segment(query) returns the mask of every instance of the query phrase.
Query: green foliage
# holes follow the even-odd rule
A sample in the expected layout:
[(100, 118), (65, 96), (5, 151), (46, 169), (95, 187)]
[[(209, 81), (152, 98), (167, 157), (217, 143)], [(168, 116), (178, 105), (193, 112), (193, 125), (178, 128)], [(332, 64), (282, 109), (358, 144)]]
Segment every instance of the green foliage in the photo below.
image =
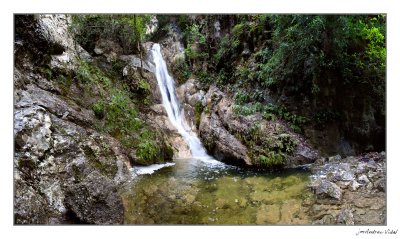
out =
[(179, 57), (172, 66), (172, 71), (174, 72), (174, 76), (177, 78), (178, 82), (182, 83), (184, 82), (192, 76), (188, 63), (185, 60), (185, 58)]
[(237, 105), (249, 99), (248, 95), (238, 92), (235, 96), (235, 100), (236, 104), (233, 106), (233, 110), (236, 114), (245, 116), (254, 114), (258, 112), (262, 114), (265, 119), (270, 120), (274, 120), (277, 118), (282, 119), (289, 123), (289, 127), (293, 129), (296, 132), (301, 132), (304, 125), (310, 121), (306, 117), (302, 116), (289, 112), (286, 108), (271, 104), (264, 105), (260, 102), (250, 103), (243, 105)]
[(185, 32), (185, 38), (187, 42), (187, 46), (185, 49), (185, 53), (189, 61), (190, 60), (204, 60), (208, 58), (208, 53), (203, 51), (202, 50), (206, 42), (205, 36), (200, 32), (200, 26), (196, 24), (192, 24), (194, 25), (191, 25), (187, 28), (187, 32)]
[(262, 165), (271, 168), (276, 168), (283, 167), (285, 163), (285, 156), (280, 153), (277, 153), (273, 151), (270, 151), (267, 156), (261, 155), (258, 158), (258, 159), (261, 164)]
[(199, 128), (201, 117), (201, 115), (204, 109), (204, 107), (201, 102), (197, 102), (197, 104), (195, 106), (195, 123), (197, 128)]
[(278, 136), (279, 146), (279, 152), (284, 152), (288, 154), (292, 154), (296, 148), (298, 143), (296, 141), (292, 139), (290, 135), (286, 134), (282, 134)]
[(136, 154), (139, 159), (143, 164), (143, 161), (147, 163), (144, 164), (148, 164), (150, 162), (156, 162), (156, 160), (159, 156), (159, 152), (157, 144), (155, 140), (155, 135), (150, 130), (146, 129), (144, 129), (141, 134), (140, 136), (139, 143), (136, 148)]
[(260, 112), (263, 110), (263, 106), (261, 103), (257, 102), (256, 103), (252, 103), (244, 105), (235, 105), (233, 106), (233, 110), (236, 114), (240, 115), (244, 115), (245, 116), (255, 114), (256, 112)]
[(234, 96), (236, 106), (237, 105), (242, 105), (244, 103), (248, 103), (250, 100), (250, 95), (246, 92), (240, 89), (239, 89)]
[(318, 111), (314, 114), (313, 120), (315, 123), (317, 127), (322, 127), (326, 124), (329, 123), (334, 122), (340, 118), (340, 114), (337, 112), (329, 108), (325, 108)]
[(124, 49), (128, 52), (136, 50), (137, 43), (145, 40), (147, 36), (146, 33), (146, 25), (152, 17), (151, 15), (118, 15), (96, 14), (91, 14), (87, 15), (72, 15), (72, 23), (69, 29), (78, 43), (82, 45), (85, 49), (92, 50), (97, 39), (106, 39), (113, 40), (121, 44)]
[(84, 61), (80, 61), (79, 63), (79, 67), (77, 71), (76, 76), (78, 80), (85, 84), (95, 84), (97, 83), (102, 85), (105, 89), (109, 89), (111, 86), (111, 80), (98, 68), (88, 62)]
[(119, 75), (122, 74), (123, 69), (125, 65), (124, 62), (123, 62), (120, 60), (114, 60), (110, 63), (112, 64), (112, 68), (114, 72), (119, 73)]
[(237, 36), (230, 37), (229, 35), (223, 37), (217, 47), (217, 49), (218, 49), (216, 53), (213, 57), (213, 61), (217, 64), (221, 64), (226, 66), (228, 65), (227, 63), (229, 62), (224, 62), (228, 59), (231, 58), (236, 49), (240, 44), (240, 40), (236, 38)]
[(105, 107), (104, 102), (100, 100), (101, 101), (96, 102), (93, 106), (92, 108), (94, 112), (96, 117), (99, 119), (100, 119), (104, 118), (105, 114)]
[(203, 69), (204, 70), (200, 70), (197, 74), (197, 76), (200, 82), (205, 84), (209, 84), (212, 83), (212, 79), (213, 79), (210, 73)]
[(219, 72), (217, 76), (217, 77), (216, 81), (217, 85), (222, 86), (227, 84), (229, 79), (228, 74), (223, 67)]
[(106, 130), (116, 137), (120, 136), (120, 135), (124, 136), (128, 136), (130, 132), (138, 130), (142, 125), (141, 119), (136, 118), (138, 117), (138, 113), (136, 109), (130, 105), (130, 99), (126, 93), (120, 90), (114, 90), (111, 95), (111, 98), (106, 107)]

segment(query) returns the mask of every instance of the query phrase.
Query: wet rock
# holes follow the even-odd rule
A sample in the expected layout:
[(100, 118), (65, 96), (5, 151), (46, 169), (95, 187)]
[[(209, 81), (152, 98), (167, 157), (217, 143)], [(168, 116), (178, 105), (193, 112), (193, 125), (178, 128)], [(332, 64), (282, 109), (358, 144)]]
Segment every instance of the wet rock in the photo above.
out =
[(296, 223), (296, 218), (300, 211), (301, 207), (301, 203), (299, 200), (295, 200), (293, 199), (284, 202), (281, 207), (281, 218), (280, 223), (283, 224), (290, 225), (294, 224), (295, 221)]
[(321, 180), (317, 187), (316, 188), (316, 194), (318, 195), (327, 196), (340, 200), (342, 196), (342, 190), (334, 183), (330, 182), (326, 180)]
[(175, 64), (180, 60), (181, 60), (185, 59), (185, 55), (184, 51), (185, 47), (183, 46), (182, 41), (183, 36), (178, 26), (172, 23), (170, 28), (169, 28), (165, 38), (164, 38), (159, 42), (162, 47), (161, 48), (163, 56), (163, 57), (166, 61), (168, 66), (171, 66)]
[[(261, 114), (257, 113), (252, 115), (245, 116), (236, 114), (234, 110), (235, 106), (233, 100), (222, 92), (215, 86), (211, 86), (204, 97), (206, 101), (206, 111), (201, 115), (199, 130), (200, 136), (206, 148), (218, 159), (229, 163), (258, 167), (266, 167), (267, 162), (261, 162), (260, 157), (268, 159), (270, 152), (280, 148), (287, 149), (275, 153), (280, 155), (284, 159), (275, 165), (268, 165), (271, 167), (296, 167), (296, 166), (310, 163), (317, 159), (318, 153), (309, 146), (303, 138), (293, 133), (284, 125), (277, 121), (273, 122), (264, 120)], [(248, 155), (252, 155), (251, 159)]]
[(342, 159), (340, 155), (336, 155), (328, 158), (328, 162), (332, 163), (333, 162), (337, 162), (341, 160)]
[(238, 165), (252, 165), (251, 161), (247, 154), (247, 150), (245, 146), (225, 129), (222, 124), (217, 115), (213, 114), (210, 116), (205, 115), (207, 114), (202, 114), (201, 121), (199, 128), (199, 133), (204, 145), (218, 160)]
[(337, 222), (340, 224), (350, 225), (354, 225), (354, 217), (352, 211), (349, 209), (345, 209), (341, 210), (337, 218)]
[(152, 105), (150, 108), (156, 113), (159, 115), (163, 115), (167, 116), (167, 113), (164, 106), (161, 104), (155, 104), (157, 105)]
[(364, 184), (368, 184), (370, 181), (367, 176), (363, 174), (364, 175), (360, 175), (357, 180), (358, 180), (359, 183)]
[[(384, 191), (386, 175), (385, 174), (385, 160), (383, 154), (373, 153), (369, 153), (363, 155), (344, 158), (339, 161), (325, 162), (325, 165), (316, 164), (311, 167), (313, 173), (311, 186), (315, 190), (324, 180), (335, 184), (341, 188), (342, 192), (342, 199), (336, 202), (318, 199), (313, 208), (324, 208), (325, 212), (312, 210), (310, 211), (314, 219), (313, 224), (342, 224), (351, 225), (355, 224), (359, 225), (382, 224), (385, 222), (386, 210), (385, 212), (386, 198)], [(323, 191), (329, 186), (326, 183), (326, 187), (322, 187)]]
[(78, 218), (85, 223), (94, 224), (119, 224), (123, 223), (123, 207), (122, 200), (117, 191), (117, 189), (111, 181), (98, 173), (93, 172), (78, 184), (74, 184), (69, 186), (66, 192), (65, 201), (67, 208), (75, 213)]
[(386, 192), (386, 180), (382, 178), (378, 180), (374, 183), (374, 187), (379, 190), (383, 192)]

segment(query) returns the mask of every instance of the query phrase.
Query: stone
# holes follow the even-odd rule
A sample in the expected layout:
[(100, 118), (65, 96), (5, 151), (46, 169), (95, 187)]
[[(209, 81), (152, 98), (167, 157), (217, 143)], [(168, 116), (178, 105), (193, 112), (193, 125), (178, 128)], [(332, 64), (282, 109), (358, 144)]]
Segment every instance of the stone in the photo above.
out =
[[(320, 205), (313, 205), (310, 211), (314, 224), (335, 224), (358, 225), (382, 224), (385, 223), (386, 211), (386, 196), (384, 190), (386, 185), (384, 172), (385, 162), (381, 162), (380, 154), (374, 153), (369, 153), (365, 155), (341, 159), (340, 162), (326, 162), (323, 166), (314, 164), (311, 168), (313, 173), (311, 177), (310, 187), (314, 189), (318, 197), (321, 195), (331, 197), (328, 193), (334, 194), (334, 187), (329, 190), (333, 182), (340, 187), (342, 196), (340, 201), (334, 201), (324, 198), (320, 198), (315, 201)], [(330, 183), (322, 183), (327, 180)], [(318, 195), (317, 191), (321, 192)]]
[(143, 59), (141, 62), (140, 57), (139, 57), (135, 55), (123, 55), (119, 56), (119, 59), (125, 62), (127, 65), (124, 67), (122, 72), (123, 76), (127, 76), (132, 73), (131, 72), (131, 71), (135, 71), (139, 68), (141, 68), (149, 72), (154, 73), (155, 73), (155, 69), (153, 65), (149, 61), (148, 59)]
[(167, 113), (164, 106), (161, 104), (156, 104), (151, 106), (150, 105), (150, 109), (151, 109), (156, 113), (160, 115), (168, 116), (167, 115)]
[(297, 224), (293, 222), (295, 222), (296, 216), (297, 215), (299, 214), (301, 207), (301, 202), (298, 200), (291, 199), (284, 202), (281, 207), (281, 217), (280, 224), (284, 224), (288, 225)]
[(204, 145), (218, 160), (238, 165), (253, 165), (247, 153), (247, 148), (237, 139), (232, 135), (223, 127), (221, 122), (216, 114), (212, 114), (211, 116), (207, 116), (206, 114), (202, 114), (199, 129), (199, 133)]
[(354, 217), (352, 211), (349, 209), (342, 209), (339, 213), (337, 217), (337, 222), (340, 224), (350, 225), (354, 225)]
[(33, 188), (19, 180), (14, 182), (15, 187), (14, 202), (14, 220), (15, 224), (44, 224), (47, 222), (48, 212), (46, 209), (47, 205), (46, 199)]
[(332, 163), (333, 162), (338, 162), (343, 158), (339, 155), (334, 155), (336, 156), (332, 156), (328, 158), (328, 162)]
[(110, 62), (117, 59), (117, 57), (123, 53), (123, 50), (121, 46), (115, 42), (111, 40), (107, 39), (99, 39), (95, 44), (94, 52), (99, 55), (104, 55), (107, 59), (108, 62)]
[(378, 180), (374, 182), (374, 187), (380, 191), (385, 192), (386, 192), (386, 180), (383, 178), (382, 178), (378, 179)]
[(364, 175), (360, 175), (357, 180), (362, 184), (368, 184), (370, 181), (367, 176), (363, 174)]
[(351, 181), (355, 179), (355, 176), (353, 172), (349, 171), (344, 171), (341, 175), (340, 179), (344, 181)]
[(16, 109), (14, 116), (15, 120), (14, 127), (14, 135), (16, 147), (24, 151), (29, 151), (31, 156), (34, 161), (36, 161), (43, 157), (46, 151), (49, 150), (52, 142), (52, 137), (51, 139), (52, 132), (50, 128), (52, 124), (52, 122), (48, 113), (45, 109), (39, 106), (32, 106), (32, 107)]
[[(16, 33), (21, 44), (17, 44), (14, 77), (14, 166), (14, 187), (15, 191), (14, 206), (15, 224), (22, 224), (98, 223), (103, 224), (123, 222), (123, 209), (118, 202), (119, 186), (129, 181), (131, 176), (128, 170), (130, 161), (120, 142), (107, 134), (96, 132), (94, 112), (89, 106), (105, 91), (100, 86), (92, 85), (94, 95), (84, 98), (81, 84), (73, 79), (70, 88), (61, 90), (58, 75), (76, 75), (80, 59), (89, 61), (93, 58), (74, 41), (68, 29), (72, 17), (61, 14), (53, 15), (22, 15), (16, 17)], [(51, 67), (51, 73), (45, 72), (47, 67)], [(111, 215), (109, 222), (104, 213)], [(87, 198), (80, 195), (87, 193)], [(88, 213), (88, 207), (92, 212)]]
[(89, 224), (123, 224), (123, 207), (122, 200), (115, 185), (114, 185), (112, 181), (105, 177), (94, 171), (79, 183), (75, 184), (69, 185), (65, 196), (65, 203), (68, 209), (75, 213), (79, 220)]
[(352, 190), (350, 191), (355, 191), (362, 185), (360, 184), (355, 180), (353, 180), (353, 182), (352, 180), (349, 188)]
[(316, 188), (316, 194), (318, 195), (327, 196), (340, 200), (342, 196), (342, 190), (334, 183), (330, 182), (326, 180), (321, 180), (319, 184)]

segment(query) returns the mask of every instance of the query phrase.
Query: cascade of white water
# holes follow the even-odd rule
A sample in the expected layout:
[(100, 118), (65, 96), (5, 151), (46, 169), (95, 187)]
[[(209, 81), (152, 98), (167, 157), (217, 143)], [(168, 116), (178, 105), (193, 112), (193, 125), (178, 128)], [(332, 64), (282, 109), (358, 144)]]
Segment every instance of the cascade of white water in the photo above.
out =
[(155, 66), (156, 76), (161, 93), (162, 97), (162, 102), (167, 112), (169, 119), (174, 126), (183, 137), (189, 146), (193, 158), (211, 158), (206, 152), (199, 139), (194, 132), (193, 132), (185, 121), (183, 111), (183, 109), (180, 109), (179, 102), (176, 95), (175, 90), (174, 82), (173, 78), (169, 74), (167, 68), (166, 63), (162, 57), (159, 44), (154, 44), (151, 50), (151, 52)]

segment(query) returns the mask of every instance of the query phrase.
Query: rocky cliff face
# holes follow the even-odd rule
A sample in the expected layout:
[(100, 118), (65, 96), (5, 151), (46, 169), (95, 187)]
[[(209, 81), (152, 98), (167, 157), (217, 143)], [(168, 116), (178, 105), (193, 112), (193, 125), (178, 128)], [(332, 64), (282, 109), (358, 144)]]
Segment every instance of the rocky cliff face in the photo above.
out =
[(218, 159), (225, 162), (243, 166), (266, 167), (272, 168), (277, 167), (293, 167), (314, 162), (318, 156), (318, 152), (311, 147), (301, 135), (294, 133), (283, 121), (267, 121), (259, 114), (244, 116), (235, 113), (234, 104), (231, 95), (224, 93), (214, 85), (209, 88), (207, 93), (201, 89), (200, 83), (194, 79), (190, 79), (178, 88), (177, 92), (186, 110), (188, 117), (197, 120), (192, 126), (198, 133), (209, 153)]
[[(111, 224), (123, 222), (123, 207), (118, 191), (121, 185), (130, 180), (130, 159), (119, 141), (109, 135), (99, 132), (95, 127), (96, 118), (92, 110), (78, 104), (84, 99), (80, 86), (75, 79), (71, 79), (70, 86), (66, 94), (61, 81), (56, 81), (54, 74), (74, 75), (78, 70), (78, 64), (81, 59), (92, 60), (91, 56), (74, 41), (68, 32), (70, 17), (63, 15), (43, 15), (37, 16), (15, 15), (15, 35), (14, 100), (14, 179), (15, 187), (14, 206), (15, 224), (51, 224), (68, 223)], [(81, 95), (74, 98), (74, 94)]]

